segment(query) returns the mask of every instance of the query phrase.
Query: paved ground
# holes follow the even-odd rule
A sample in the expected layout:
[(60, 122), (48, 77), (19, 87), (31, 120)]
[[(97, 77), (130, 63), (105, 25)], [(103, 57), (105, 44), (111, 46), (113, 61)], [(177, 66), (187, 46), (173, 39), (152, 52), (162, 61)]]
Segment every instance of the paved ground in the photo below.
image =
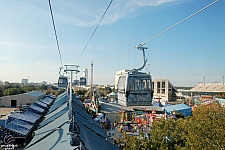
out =
[(17, 108), (8, 108), (0, 107), (0, 115), (6, 115), (10, 113), (10, 112), (15, 110)]
[(0, 119), (7, 119), (10, 112), (15, 110), (17, 108), (6, 108), (0, 107)]

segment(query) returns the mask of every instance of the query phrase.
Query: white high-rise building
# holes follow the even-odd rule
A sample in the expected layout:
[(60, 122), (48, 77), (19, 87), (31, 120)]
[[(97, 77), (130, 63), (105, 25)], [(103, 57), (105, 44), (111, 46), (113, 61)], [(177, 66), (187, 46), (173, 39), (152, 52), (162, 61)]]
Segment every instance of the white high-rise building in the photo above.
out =
[(86, 85), (88, 85), (88, 70), (89, 69), (85, 68), (83, 70), (83, 76), (86, 80)]

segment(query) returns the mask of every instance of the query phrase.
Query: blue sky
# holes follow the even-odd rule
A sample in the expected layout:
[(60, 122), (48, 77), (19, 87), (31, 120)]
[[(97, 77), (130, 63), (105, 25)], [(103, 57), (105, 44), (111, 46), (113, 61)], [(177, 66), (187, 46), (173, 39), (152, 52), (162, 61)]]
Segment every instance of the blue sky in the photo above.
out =
[[(72, 0), (51, 0), (52, 7), (59, 43), (63, 64), (75, 64), (80, 66), (81, 73), (77, 74), (78, 79), (82, 74), (83, 68), (88, 68), (90, 74), (90, 67), (92, 60), (94, 63), (94, 83), (99, 84), (114, 84), (114, 79), (116, 71), (124, 69), (128, 69), (139, 68), (143, 63), (141, 50), (131, 50), (139, 44), (144, 42), (204, 7), (215, 1), (213, 0), (114, 0), (111, 5), (92, 39), (80, 58), (79, 57), (108, 5), (111, 0)], [(222, 75), (225, 75), (225, 0), (220, 0), (219, 2), (195, 16), (172, 29), (144, 45), (149, 48), (146, 50), (147, 66), (143, 71), (150, 71), (153, 78), (167, 78), (176, 86), (193, 86), (199, 82), (203, 82), (204, 75), (206, 83), (218, 82), (222, 83)], [(46, 81), (52, 83), (57, 82), (59, 68), (61, 64), (55, 39), (49, 7), (48, 0), (43, 1), (35, 0), (0, 0), (0, 81), (21, 82), (22, 78), (29, 78), (29, 82), (39, 82)], [(130, 51), (123, 55), (120, 54)], [(76, 78), (76, 74), (72, 77)]]

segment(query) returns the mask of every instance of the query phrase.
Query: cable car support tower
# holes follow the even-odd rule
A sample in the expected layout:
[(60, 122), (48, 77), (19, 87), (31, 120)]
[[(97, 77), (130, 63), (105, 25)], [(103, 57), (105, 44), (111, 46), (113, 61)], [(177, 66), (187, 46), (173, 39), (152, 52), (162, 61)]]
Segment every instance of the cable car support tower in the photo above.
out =
[(70, 92), (69, 90), (70, 95), (69, 98), (70, 96), (69, 101), (69, 120), (73, 119), (72, 118), (72, 86), (73, 76), (73, 72), (77, 73), (76, 74), (80, 72), (78, 69), (78, 67), (79, 67), (81, 66), (73, 65), (65, 65), (64, 64), (65, 68), (64, 72), (70, 72), (71, 73), (70, 82)]

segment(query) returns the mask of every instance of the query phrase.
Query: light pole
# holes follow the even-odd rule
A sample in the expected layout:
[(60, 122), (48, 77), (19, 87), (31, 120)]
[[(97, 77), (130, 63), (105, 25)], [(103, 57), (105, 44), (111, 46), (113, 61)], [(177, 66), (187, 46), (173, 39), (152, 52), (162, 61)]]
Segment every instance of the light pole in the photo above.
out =
[(222, 75), (223, 81), (223, 86), (224, 84), (224, 75)]

